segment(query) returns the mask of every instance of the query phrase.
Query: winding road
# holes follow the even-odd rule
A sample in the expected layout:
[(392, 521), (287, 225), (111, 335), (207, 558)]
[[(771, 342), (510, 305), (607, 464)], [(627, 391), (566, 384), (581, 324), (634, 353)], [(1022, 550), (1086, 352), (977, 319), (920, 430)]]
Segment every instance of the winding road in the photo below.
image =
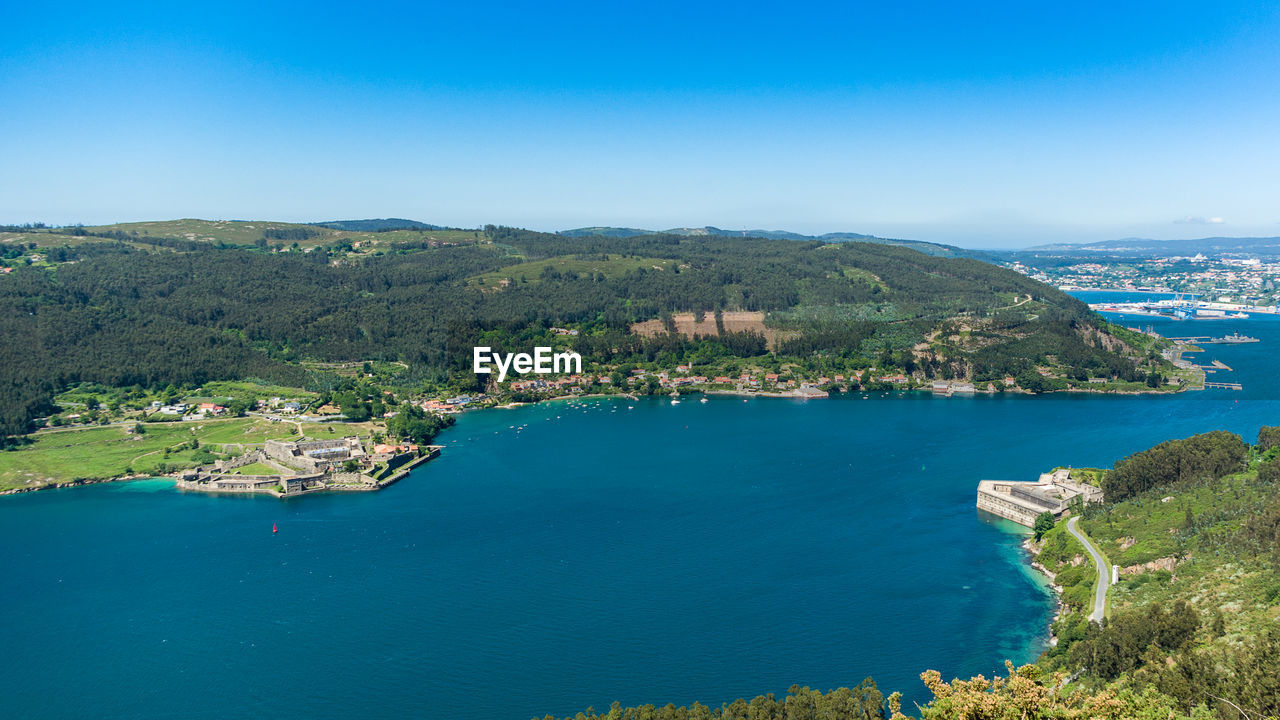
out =
[(1097, 583), (1095, 593), (1094, 609), (1090, 616), (1091, 620), (1101, 624), (1105, 611), (1106, 594), (1109, 587), (1111, 576), (1111, 569), (1106, 560), (1083, 532), (1079, 531), (1077, 524), (1080, 517), (1073, 517), (1068, 520), (1067, 528), (1070, 533), (1085, 546), (1091, 555), (1098, 572)]

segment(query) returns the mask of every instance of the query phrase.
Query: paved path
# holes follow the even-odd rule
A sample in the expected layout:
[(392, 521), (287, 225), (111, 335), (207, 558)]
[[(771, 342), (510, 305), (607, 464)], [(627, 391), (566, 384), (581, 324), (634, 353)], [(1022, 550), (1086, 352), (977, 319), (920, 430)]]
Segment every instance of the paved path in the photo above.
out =
[(1094, 609), (1090, 616), (1090, 620), (1101, 624), (1105, 611), (1106, 594), (1109, 587), (1111, 576), (1111, 568), (1101, 554), (1083, 532), (1078, 530), (1077, 524), (1080, 517), (1073, 517), (1068, 520), (1067, 527), (1068, 531), (1085, 546), (1091, 555), (1098, 572), (1095, 596)]

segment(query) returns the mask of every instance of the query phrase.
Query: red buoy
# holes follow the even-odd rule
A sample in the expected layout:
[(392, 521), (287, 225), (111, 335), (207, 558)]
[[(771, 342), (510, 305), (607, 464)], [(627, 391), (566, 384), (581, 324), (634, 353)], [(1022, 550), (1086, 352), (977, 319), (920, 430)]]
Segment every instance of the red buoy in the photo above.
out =
[(273, 534), (277, 533), (278, 532), (278, 528), (276, 524), (273, 523), (273, 527), (272, 530)]

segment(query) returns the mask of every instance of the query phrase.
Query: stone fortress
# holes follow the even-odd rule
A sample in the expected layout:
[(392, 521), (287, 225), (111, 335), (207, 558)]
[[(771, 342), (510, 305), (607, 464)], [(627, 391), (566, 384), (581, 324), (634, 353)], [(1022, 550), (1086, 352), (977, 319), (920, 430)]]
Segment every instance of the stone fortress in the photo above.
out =
[(1041, 475), (1035, 482), (983, 480), (979, 483), (977, 491), (977, 508), (1028, 527), (1034, 527), (1035, 519), (1043, 512), (1051, 512), (1057, 520), (1066, 514), (1074, 501), (1086, 503), (1097, 502), (1103, 500), (1103, 491), (1098, 487), (1071, 480), (1069, 468), (1062, 468)]
[[(240, 456), (179, 473), (178, 489), (217, 493), (261, 493), (283, 497), (318, 491), (363, 491), (380, 489), (401, 479), (414, 467), (437, 456), (443, 446), (393, 445), (377, 445), (369, 451), (358, 437), (344, 437), (339, 439), (284, 441), (267, 439), (262, 449), (251, 451)], [(246, 474), (238, 470), (251, 465), (260, 465), (274, 472)]]
[(359, 466), (367, 465), (367, 455), (360, 440), (355, 437), (345, 437), (340, 439), (328, 440), (305, 440), (293, 442), (276, 440), (266, 440), (262, 452), (269, 459), (304, 471), (313, 473), (326, 471), (349, 460), (356, 460)]

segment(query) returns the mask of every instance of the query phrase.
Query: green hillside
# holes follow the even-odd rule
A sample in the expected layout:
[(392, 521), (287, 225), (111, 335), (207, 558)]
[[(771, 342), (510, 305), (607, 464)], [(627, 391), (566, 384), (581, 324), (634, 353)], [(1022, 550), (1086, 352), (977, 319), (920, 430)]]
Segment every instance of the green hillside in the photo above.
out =
[[(5, 435), (20, 434), (53, 411), (52, 396), (72, 383), (93, 382), (111, 386), (197, 386), (209, 381), (251, 377), (295, 387), (326, 382), (324, 364), (395, 361), (418, 394), (482, 391), (484, 382), (470, 371), (469, 349), (479, 342), (513, 349), (568, 343), (601, 375), (640, 363), (663, 367), (692, 364), (709, 377), (747, 366), (769, 371), (784, 368), (802, 378), (840, 375), (870, 388), (886, 373), (920, 385), (934, 378), (968, 380), (1003, 391), (1012, 382), (1033, 393), (1062, 388), (1176, 390), (1162, 381), (1173, 370), (1153, 352), (1156, 340), (1107, 325), (1083, 304), (1025, 276), (976, 260), (932, 257), (904, 248), (876, 244), (660, 235), (633, 238), (569, 237), (491, 226), (479, 231), (352, 232), (285, 223), (180, 221), (40, 231), (74, 239), (56, 247), (11, 243), (0, 260), (11, 270), (0, 283), (0, 329), (8, 337), (38, 337), (37, 343), (0, 347), (0, 381), (13, 388), (0, 402)], [(697, 337), (662, 330), (680, 314), (716, 313)], [(723, 327), (722, 313), (751, 313)], [(550, 331), (550, 327), (573, 328), (571, 341)], [(1109, 381), (1101, 388), (1085, 382), (1092, 377)]]
[(606, 253), (597, 257), (587, 258), (575, 256), (562, 256), (507, 265), (496, 271), (484, 273), (468, 278), (467, 283), (474, 282), (479, 286), (496, 290), (514, 284), (538, 283), (548, 280), (555, 280), (567, 276), (601, 276), (612, 279), (622, 277), (627, 273), (644, 269), (660, 271), (676, 267), (679, 261), (669, 258), (647, 257), (633, 257)]
[(302, 224), (260, 221), (218, 221), (194, 219), (178, 219), (180, 220), (125, 223), (84, 227), (87, 232), (119, 232), (132, 235), (179, 238), (210, 243), (220, 242), (241, 245), (251, 245), (272, 233), (292, 232), (311, 236), (303, 241), (310, 245), (317, 245), (338, 238), (338, 231)]
[[(122, 243), (136, 249), (158, 249), (190, 252), (207, 245), (253, 247), (275, 250), (307, 249), (325, 247), (347, 254), (372, 254), (435, 246), (451, 243), (475, 243), (482, 239), (481, 231), (440, 229), (420, 223), (421, 228), (379, 228), (379, 221), (345, 221), (337, 224), (358, 228), (368, 224), (369, 229), (340, 229), (319, 225), (265, 221), (220, 221), (193, 219), (170, 220), (56, 228), (25, 228), (0, 231), (0, 248), (34, 244), (38, 247), (70, 247), (96, 243)], [(400, 221), (384, 221), (396, 226)]]
[(1079, 526), (1119, 570), (1120, 580), (1108, 590), (1107, 622), (1102, 627), (1087, 620), (1095, 573), (1082, 546), (1067, 534), (1062, 523), (1045, 535), (1038, 557), (1063, 588), (1064, 615), (1053, 625), (1058, 641), (1040, 660), (1045, 669), (1072, 673), (1085, 688), (1119, 687), (1167, 695), (1187, 714), (1202, 705), (1219, 718), (1275, 717), (1280, 708), (1280, 536), (1280, 428), (1262, 428), (1257, 444), (1250, 446), (1232, 433), (1214, 432), (1165, 443), (1123, 459), (1101, 476), (1107, 502), (1086, 506)]
[(647, 235), (677, 235), (689, 237), (723, 237), (756, 238), (803, 241), (844, 242), (860, 242), (908, 247), (927, 254), (942, 257), (965, 257), (986, 258), (986, 253), (938, 243), (905, 239), (883, 238), (866, 234), (846, 232), (836, 232), (819, 235), (807, 235), (788, 231), (755, 229), (743, 230), (729, 230), (710, 226), (677, 228), (660, 231), (623, 227), (593, 226), (561, 231), (555, 234), (567, 237), (589, 237), (593, 236), (623, 238)]

